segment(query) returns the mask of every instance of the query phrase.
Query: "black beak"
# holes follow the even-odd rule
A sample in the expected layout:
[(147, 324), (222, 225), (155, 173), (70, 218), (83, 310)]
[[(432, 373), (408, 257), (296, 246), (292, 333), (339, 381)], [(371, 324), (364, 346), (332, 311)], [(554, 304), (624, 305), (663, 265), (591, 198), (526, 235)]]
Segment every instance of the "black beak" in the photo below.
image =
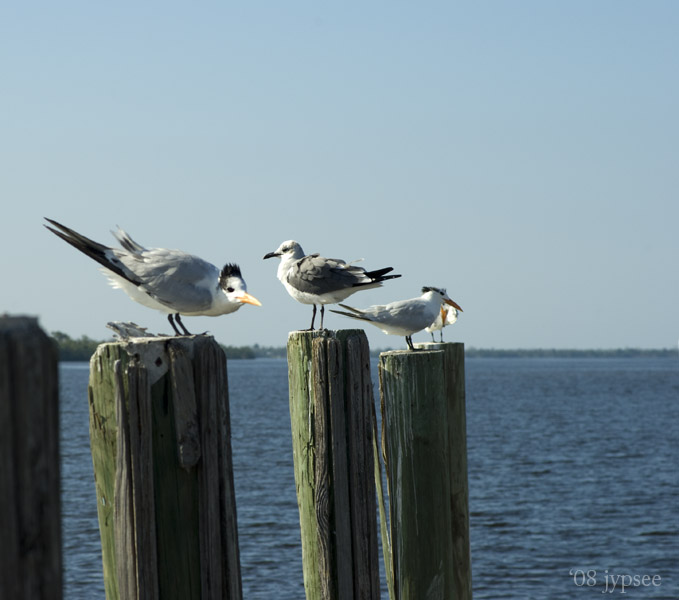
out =
[(277, 257), (280, 255), (275, 252), (270, 252), (263, 257), (263, 259), (268, 259), (273, 257)]

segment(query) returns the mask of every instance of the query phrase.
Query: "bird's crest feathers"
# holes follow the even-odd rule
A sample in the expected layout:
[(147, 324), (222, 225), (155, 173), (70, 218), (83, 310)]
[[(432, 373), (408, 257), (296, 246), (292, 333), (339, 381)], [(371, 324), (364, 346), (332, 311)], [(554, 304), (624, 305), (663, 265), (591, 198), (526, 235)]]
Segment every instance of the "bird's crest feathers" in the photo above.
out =
[(231, 263), (226, 263), (222, 269), (220, 275), (220, 282), (230, 277), (234, 276), (238, 277), (242, 277), (240, 268), (237, 264)]

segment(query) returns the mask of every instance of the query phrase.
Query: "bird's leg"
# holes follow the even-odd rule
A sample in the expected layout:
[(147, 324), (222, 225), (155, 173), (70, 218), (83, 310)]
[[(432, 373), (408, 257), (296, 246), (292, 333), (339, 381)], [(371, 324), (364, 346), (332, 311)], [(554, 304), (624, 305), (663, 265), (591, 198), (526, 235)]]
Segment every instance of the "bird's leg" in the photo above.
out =
[(405, 339), (409, 350), (415, 351), (415, 349), (413, 345), (411, 336), (405, 336)]
[(433, 344), (435, 341), (435, 339), (434, 332), (430, 332), (431, 334)]
[(323, 330), (324, 312), (325, 308), (323, 307), (326, 305), (322, 304), (321, 307), (321, 318), (320, 329)]
[(441, 329), (440, 332), (440, 342), (443, 343), (443, 333), (442, 335), (443, 329)]
[(185, 335), (191, 335), (182, 322), (180, 318), (180, 314), (176, 312), (175, 317), (176, 321), (180, 326), (184, 332)]
[(310, 329), (309, 327), (308, 331), (313, 331), (314, 329), (314, 323), (317, 310), (317, 308), (315, 304), (313, 306), (312, 319)]
[(168, 314), (168, 320), (170, 323), (175, 332), (176, 335), (178, 336), (182, 335), (178, 328), (176, 326), (173, 319), (173, 315), (171, 314), (172, 313)]

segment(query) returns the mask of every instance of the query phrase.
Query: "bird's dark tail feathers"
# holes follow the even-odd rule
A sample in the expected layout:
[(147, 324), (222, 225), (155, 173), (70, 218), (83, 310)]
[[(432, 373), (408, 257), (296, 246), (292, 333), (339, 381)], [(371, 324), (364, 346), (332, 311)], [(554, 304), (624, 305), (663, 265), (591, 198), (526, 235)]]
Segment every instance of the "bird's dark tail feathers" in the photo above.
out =
[(375, 281), (381, 281), (400, 277), (402, 275), (396, 274), (398, 275), (392, 275), (385, 277), (386, 273), (393, 271), (393, 267), (389, 267), (385, 268), (379, 269), (373, 271), (369, 271), (365, 272), (365, 276), (369, 277)]
[(129, 274), (122, 269), (120, 263), (116, 257), (106, 252), (111, 250), (110, 248), (92, 240), (65, 226), (49, 218), (44, 218), (55, 228), (43, 225), (49, 230), (72, 246), (117, 275), (135, 284), (139, 283), (131, 278)]
[(401, 277), (401, 274), (397, 274), (393, 275), (390, 275), (385, 277), (383, 276), (378, 278), (377, 281), (381, 282), (384, 281)]
[(371, 278), (369, 282), (356, 283), (353, 287), (375, 286), (375, 284), (379, 284), (384, 281), (401, 277), (401, 275), (399, 274), (385, 276), (386, 273), (393, 271), (393, 267), (389, 267), (371, 271), (363, 273), (366, 277)]

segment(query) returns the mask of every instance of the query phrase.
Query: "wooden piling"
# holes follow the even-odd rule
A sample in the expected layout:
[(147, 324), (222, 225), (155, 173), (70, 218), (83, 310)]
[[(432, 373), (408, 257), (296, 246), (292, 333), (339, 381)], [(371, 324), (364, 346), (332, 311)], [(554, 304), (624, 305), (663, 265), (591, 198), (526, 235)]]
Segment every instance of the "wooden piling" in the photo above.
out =
[(91, 360), (89, 390), (91, 447), (94, 466), (106, 596), (107, 600), (150, 599), (204, 600), (214, 598), (233, 600), (242, 598), (235, 497), (232, 466), (226, 359), (220, 346), (209, 336), (149, 338), (100, 345)]
[(0, 316), (0, 538), (0, 598), (18, 600), (60, 600), (62, 596), (62, 575), (58, 389), (58, 355), (56, 347), (39, 326), (36, 318)]
[(471, 599), (471, 565), (469, 543), (465, 400), (464, 383), (464, 344), (424, 344), (417, 352), (407, 351), (387, 352), (380, 355), (379, 372), (381, 399), (383, 442), (388, 483), (394, 600), (416, 600), (422, 598), (448, 600)]
[(362, 330), (343, 330), (338, 332), (316, 331), (297, 331), (290, 334), (288, 341), (289, 389), (294, 465), (301, 529), (304, 579), (307, 600), (378, 600), (380, 596), (377, 538), (377, 516), (373, 461), (372, 386), (367, 338)]

